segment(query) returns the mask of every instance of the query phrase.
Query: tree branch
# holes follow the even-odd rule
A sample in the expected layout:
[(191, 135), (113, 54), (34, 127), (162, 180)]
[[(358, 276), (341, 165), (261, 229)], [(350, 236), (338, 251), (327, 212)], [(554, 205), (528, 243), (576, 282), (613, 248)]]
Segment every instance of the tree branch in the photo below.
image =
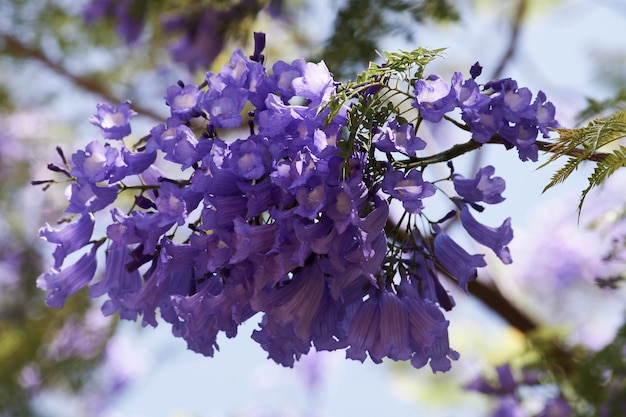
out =
[[(416, 157), (398, 161), (400, 165), (406, 168), (417, 168), (426, 166), (431, 164), (445, 162), (460, 156), (471, 151), (481, 148), (484, 144), (470, 140), (464, 143), (455, 145), (448, 149), (440, 153), (420, 158)], [(552, 148), (553, 144), (549, 142), (537, 140), (535, 143), (540, 151), (547, 152), (552, 152)], [(587, 161), (602, 162), (607, 156), (607, 154), (598, 152), (586, 157)], [(508, 145), (500, 135), (496, 134), (487, 143), (493, 144)], [(573, 157), (580, 157), (586, 155), (585, 151), (581, 149), (573, 149), (565, 154)]]
[[(8, 53), (16, 57), (32, 59), (41, 63), (54, 72), (71, 81), (74, 85), (83, 90), (98, 96), (113, 104), (120, 103), (122, 100), (114, 96), (106, 87), (96, 80), (86, 77), (77, 75), (72, 73), (62, 65), (52, 60), (41, 50), (25, 44), (14, 36), (10, 34), (0, 31), (0, 36)], [(163, 117), (149, 109), (145, 108), (134, 103), (132, 107), (137, 112), (158, 121), (162, 121)]]
[(493, 79), (499, 79), (504, 69), (512, 57), (514, 56), (516, 48), (518, 44), (520, 32), (521, 32), (522, 22), (526, 13), (528, 2), (527, 0), (519, 0), (515, 15), (512, 23), (510, 36), (507, 49), (506, 50), (494, 72)]

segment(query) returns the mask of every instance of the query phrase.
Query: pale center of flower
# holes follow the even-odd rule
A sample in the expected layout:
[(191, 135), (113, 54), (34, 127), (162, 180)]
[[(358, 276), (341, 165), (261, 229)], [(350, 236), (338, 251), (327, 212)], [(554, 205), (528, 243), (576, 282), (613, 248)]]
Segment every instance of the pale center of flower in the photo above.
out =
[(259, 158), (255, 155), (251, 153), (246, 153), (240, 157), (237, 163), (240, 172), (248, 172), (257, 167), (259, 162)]
[(184, 95), (179, 95), (174, 98), (173, 107), (176, 109), (181, 109), (192, 108), (196, 103), (197, 102), (195, 94), (182, 94)]
[(102, 119), (101, 127), (105, 129), (122, 126), (126, 124), (127, 122), (126, 116), (123, 113), (118, 112), (114, 113), (107, 113)]
[(414, 182), (410, 180), (403, 180), (398, 182), (394, 188), (395, 191), (402, 197), (418, 196), (422, 190), (422, 186), (418, 185)]
[(85, 173), (91, 176), (99, 172), (106, 162), (106, 156), (102, 153), (98, 152), (92, 154), (87, 158), (85, 160), (84, 166), (83, 166)]
[(310, 205), (317, 205), (324, 197), (324, 187), (321, 185), (317, 185), (308, 195), (308, 200)]
[(346, 193), (342, 192), (337, 197), (337, 202), (336, 206), (339, 213), (346, 215), (350, 213), (351, 209), (351, 202), (349, 197)]

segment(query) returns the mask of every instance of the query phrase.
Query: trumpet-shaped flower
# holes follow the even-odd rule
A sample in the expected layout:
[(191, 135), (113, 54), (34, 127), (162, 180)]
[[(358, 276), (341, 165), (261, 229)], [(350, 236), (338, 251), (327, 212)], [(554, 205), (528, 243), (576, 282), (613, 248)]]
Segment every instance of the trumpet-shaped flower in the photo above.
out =
[(127, 136), (131, 133), (130, 119), (138, 114), (130, 108), (130, 101), (126, 101), (115, 107), (109, 104), (98, 104), (97, 109), (97, 114), (93, 116), (89, 119), (90, 123), (100, 128), (102, 134), (105, 139), (113, 139), (120, 140)]

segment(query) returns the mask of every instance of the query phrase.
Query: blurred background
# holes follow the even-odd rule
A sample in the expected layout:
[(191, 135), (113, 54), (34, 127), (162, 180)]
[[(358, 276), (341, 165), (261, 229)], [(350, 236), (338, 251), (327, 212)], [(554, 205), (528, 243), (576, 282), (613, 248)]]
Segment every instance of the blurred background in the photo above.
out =
[[(465, 294), (448, 285), (458, 304), (449, 314), (451, 346), (462, 354), (450, 372), (442, 375), (387, 361), (381, 365), (344, 360), (345, 352), (312, 353), (288, 370), (266, 359), (266, 353), (248, 337), (256, 324), (245, 324), (236, 339), (218, 339), (221, 351), (209, 359), (186, 350), (185, 341), (173, 338), (167, 325), (149, 328), (101, 315), (99, 302), (80, 292), (69, 298), (64, 310), (53, 310), (44, 305), (45, 294), (34, 286), (38, 276), (49, 268), (52, 251), (38, 238), (38, 228), (62, 219), (65, 201), (60, 186), (44, 193), (45, 185), (32, 186), (29, 182), (53, 177), (46, 164), (59, 161), (56, 145), (67, 151), (100, 137), (98, 129), (88, 123), (98, 103), (131, 100), (138, 115), (133, 121), (133, 137), (140, 138), (169, 114), (163, 98), (166, 88), (179, 80), (200, 83), (207, 70), (218, 71), (236, 46), (252, 54), (252, 31), (267, 32), (266, 63), (301, 58), (324, 61), (338, 80), (354, 79), (370, 60), (381, 62), (378, 51), (411, 50), (417, 47), (447, 48), (444, 59), (437, 60), (427, 69), (445, 79), (479, 61), (484, 68), (482, 80), (510, 76), (534, 92), (542, 90), (557, 107), (557, 118), (562, 126), (575, 127), (626, 108), (626, 3), (620, 0), (345, 0), (213, 0), (0, 0), (0, 416), (202, 417), (271, 416), (436, 416), (541, 415), (554, 397), (569, 403), (568, 413), (543, 415), (625, 415), (616, 410), (626, 402), (624, 324), (623, 252), (626, 177), (621, 172), (589, 196), (579, 219), (576, 209), (580, 192), (594, 165), (585, 165), (566, 183), (541, 194), (558, 165), (537, 169), (539, 164), (523, 164), (501, 148), (488, 147), (458, 163), (470, 166), (487, 160), (507, 182), (506, 201), (490, 210), (492, 226), (511, 216), (516, 236), (511, 246), (514, 263), (505, 267), (494, 261), (478, 275), (484, 292)], [(498, 414), (504, 399), (486, 389), (466, 389), (481, 374), (495, 386), (502, 382), (502, 364), (510, 363), (518, 382), (515, 395), (523, 405), (519, 414)], [(535, 382), (523, 383), (527, 367), (543, 372)], [(449, 141), (442, 132), (432, 131), (430, 141)]]

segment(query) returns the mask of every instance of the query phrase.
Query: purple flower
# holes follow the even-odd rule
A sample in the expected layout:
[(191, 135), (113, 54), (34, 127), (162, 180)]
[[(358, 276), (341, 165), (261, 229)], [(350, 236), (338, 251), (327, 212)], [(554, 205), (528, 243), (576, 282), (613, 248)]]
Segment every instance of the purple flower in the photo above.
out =
[(434, 240), (435, 255), (438, 263), (457, 280), (459, 285), (463, 290), (467, 291), (467, 284), (476, 278), (477, 274), (477, 268), (486, 266), (484, 259), (484, 255), (471, 255), (468, 253), (445, 233), (439, 231)]
[(276, 93), (286, 104), (296, 94), (293, 83), (294, 80), (303, 76), (304, 69), (307, 63), (302, 59), (298, 59), (289, 64), (283, 61), (279, 61), (274, 64), (272, 68), (272, 74), (269, 79), (275, 86)]
[(85, 151), (80, 150), (72, 155), (72, 160), (74, 164), (71, 171), (72, 175), (78, 178), (83, 178), (90, 183), (94, 184), (108, 179), (115, 174), (115, 171), (120, 168), (123, 162), (119, 156), (118, 150), (108, 145), (103, 145), (97, 141), (92, 141), (86, 146)]
[(111, 214), (113, 222), (107, 227), (107, 237), (113, 241), (122, 244), (140, 244), (143, 254), (148, 255), (154, 254), (159, 240), (164, 233), (171, 228), (178, 218), (177, 212), (175, 208), (180, 206), (178, 198), (174, 197), (170, 203), (169, 198), (162, 202), (162, 206), (167, 206), (168, 203), (172, 205), (171, 211), (174, 216), (174, 220), (166, 214), (160, 213), (133, 211), (131, 216), (126, 216), (117, 208), (111, 209)]
[(424, 149), (427, 146), (425, 142), (415, 134), (415, 129), (412, 124), (408, 124), (399, 125), (397, 119), (392, 119), (387, 123), (387, 127), (382, 129), (376, 128), (377, 133), (373, 137), (374, 146), (378, 149), (384, 152), (401, 152), (408, 155), (415, 155), (416, 151)]
[(545, 138), (549, 137), (549, 128), (559, 128), (559, 123), (554, 119), (555, 115), (555, 107), (552, 102), (547, 101), (546, 95), (543, 91), (539, 91), (533, 106), (536, 111), (536, 117), (535, 115), (536, 124), (543, 136)]
[(306, 63), (302, 71), (302, 76), (293, 79), (292, 84), (296, 95), (303, 97), (309, 100), (309, 107), (315, 107), (323, 103), (327, 103), (332, 95), (335, 91), (334, 81), (331, 74), (323, 61), (316, 64), (310, 62)]
[(325, 214), (335, 222), (335, 227), (339, 233), (344, 233), (349, 224), (358, 224), (360, 219), (358, 215), (358, 208), (360, 205), (360, 198), (362, 194), (362, 190), (357, 187), (351, 187), (347, 184), (343, 184), (338, 187), (333, 187), (328, 190), (326, 205), (323, 210)]
[(493, 413), (490, 417), (527, 417), (528, 415), (522, 406), (516, 398), (512, 396), (508, 396), (503, 398), (500, 402), (498, 407)]
[(498, 131), (504, 124), (502, 113), (502, 109), (499, 107), (494, 107), (487, 106), (478, 109), (472, 107), (464, 109), (462, 114), (462, 118), (468, 125), (472, 133), (472, 139), (480, 143), (487, 143)]
[(484, 202), (490, 204), (496, 204), (505, 201), (501, 194), (505, 188), (505, 181), (500, 177), (492, 177), (496, 169), (492, 166), (487, 166), (480, 169), (473, 179), (465, 179), (461, 174), (453, 174), (452, 179), (456, 192), (468, 202), (473, 203)]
[(122, 159), (124, 163), (122, 167), (117, 166), (110, 179), (109, 180), (110, 184), (112, 182), (121, 180), (127, 176), (132, 175), (137, 175), (145, 173), (154, 162), (155, 162), (157, 154), (156, 150), (151, 151), (147, 149), (140, 152), (133, 152), (125, 147), (122, 147), (121, 152)]
[(311, 348), (310, 341), (303, 342), (296, 336), (292, 327), (286, 326), (282, 326), (278, 323), (274, 321), (270, 321), (267, 316), (263, 316), (261, 323), (259, 323), (260, 330), (255, 330), (252, 335), (252, 339), (256, 341), (264, 350), (268, 352), (268, 357), (277, 363), (287, 367), (293, 367), (296, 360), (299, 360), (304, 355), (308, 353)]
[(62, 308), (67, 297), (83, 288), (93, 279), (96, 269), (96, 254), (98, 245), (93, 245), (90, 251), (82, 256), (77, 262), (61, 270), (53, 267), (51, 272), (43, 274), (37, 278), (37, 287), (45, 291), (49, 291), (46, 297), (46, 303), (49, 307), (58, 308)]
[(196, 150), (198, 142), (194, 133), (189, 127), (181, 123), (181, 120), (176, 117), (171, 117), (167, 119), (166, 124), (161, 124), (153, 128), (150, 132), (151, 137), (148, 143), (148, 151), (153, 151), (155, 148), (160, 149), (166, 154), (165, 159), (181, 165), (181, 170), (187, 169), (194, 163), (201, 159)]
[(273, 246), (275, 239), (275, 234), (278, 227), (277, 223), (254, 226), (248, 224), (240, 218), (235, 218), (233, 222), (236, 240), (235, 245), (236, 250), (230, 261), (232, 263), (240, 262), (254, 254), (266, 252)]
[(261, 32), (254, 32), (253, 36), (254, 38), (254, 53), (250, 57), (251, 60), (263, 64), (265, 58), (262, 52), (265, 48), (266, 44), (266, 37), (265, 33)]
[(207, 80), (209, 83), (210, 88), (218, 89), (220, 90), (227, 86), (237, 87), (238, 88), (249, 89), (247, 85), (251, 62), (245, 56), (241, 49), (237, 48), (231, 56), (229, 63), (222, 66), (219, 74), (207, 74)]
[[(208, 113), (210, 117), (209, 120), (212, 125), (217, 128), (233, 128), (239, 126), (243, 120), (240, 114), (247, 100), (247, 93), (245, 89), (231, 86), (227, 86), (220, 90), (213, 88), (203, 95), (200, 107)], [(209, 81), (210, 85), (214, 83)]]
[(132, 303), (143, 315), (142, 325), (158, 326), (155, 314), (158, 308), (163, 319), (177, 327), (179, 320), (171, 301), (171, 296), (187, 296), (196, 284), (195, 279), (195, 263), (200, 250), (188, 244), (175, 244), (165, 237), (161, 242), (161, 249), (155, 262), (156, 265), (152, 271), (145, 285), (136, 293), (132, 297)]
[(279, 288), (271, 291), (264, 291), (252, 300), (252, 307), (257, 310), (266, 312), (266, 321), (275, 323), (277, 327), (289, 327), (295, 336), (304, 343), (311, 341), (313, 331), (323, 299), (329, 296), (323, 272), (317, 263), (302, 267), (290, 280), (284, 281)]
[(501, 396), (505, 396), (514, 394), (519, 385), (515, 380), (511, 370), (510, 365), (507, 363), (500, 366), (496, 367), (496, 371), (498, 379), (497, 385), (481, 376), (478, 377), (464, 387), (468, 390), (477, 391), (484, 394)]
[(249, 267), (244, 265), (230, 267), (228, 280), (224, 283), (222, 277), (216, 275), (208, 276), (197, 293), (186, 297), (175, 295), (171, 296), (172, 303), (181, 322), (176, 335), (181, 337), (187, 341), (189, 349), (207, 356), (213, 356), (215, 350), (218, 346), (216, 340), (218, 332), (223, 331), (227, 337), (236, 337), (238, 325), (256, 313), (249, 305), (251, 295), (249, 279), (251, 272)]
[(423, 300), (418, 297), (404, 296), (400, 299), (402, 299), (407, 312), (409, 323), (409, 332), (412, 345), (415, 349), (411, 362), (414, 367), (419, 368), (429, 363), (430, 367), (433, 372), (445, 372), (451, 368), (451, 364), (450, 360), (457, 360), (459, 356), (454, 350), (450, 349), (447, 334), (449, 323), (445, 318), (440, 309), (433, 303), (427, 300)]
[(295, 188), (294, 196), (298, 204), (294, 212), (304, 217), (311, 219), (315, 219), (327, 203), (328, 193), (328, 187), (325, 183), (324, 178), (319, 175), (315, 175), (305, 184)]
[(182, 35), (178, 41), (168, 47), (173, 58), (177, 62), (185, 64), (192, 73), (199, 68), (208, 68), (213, 62), (222, 49), (225, 41), (225, 31), (218, 29), (221, 22), (226, 21), (224, 12), (221, 13), (208, 6), (203, 9), (201, 13), (190, 13), (186, 15), (179, 15), (166, 18), (163, 22), (163, 27), (166, 32), (183, 31)]
[[(368, 352), (373, 362), (378, 363), (382, 363), (382, 356), (372, 353), (377, 343), (384, 343), (380, 336), (381, 327), (380, 318), (380, 310), (378, 297), (372, 295), (359, 306), (351, 321), (345, 344), (349, 346), (346, 352), (346, 357), (350, 359), (358, 360), (363, 363), (367, 357)], [(408, 334), (408, 325), (405, 324), (407, 336)]]
[(117, 20), (117, 31), (127, 44), (132, 44), (137, 41), (142, 31), (144, 23), (143, 18), (138, 12), (140, 11), (137, 7), (133, 7), (132, 0), (93, 0), (83, 9), (83, 17), (88, 23), (92, 23), (98, 19), (105, 17), (115, 17)]
[(493, 228), (480, 223), (470, 214), (467, 204), (461, 204), (461, 212), (460, 216), (462, 225), (471, 237), (478, 242), (492, 249), (504, 264), (511, 264), (512, 260), (508, 246), (513, 238), (513, 231), (511, 227), (511, 219), (507, 218), (499, 228)]
[(203, 230), (223, 229), (222, 228), (233, 230), (233, 220), (237, 217), (242, 217), (246, 216), (247, 210), (247, 199), (242, 196), (228, 196), (224, 197), (210, 196), (205, 196), (205, 205), (201, 213), (202, 223)]
[(444, 114), (453, 110), (456, 106), (456, 90), (436, 75), (431, 75), (425, 80), (417, 80), (415, 84), (415, 99), (411, 104), (420, 111), (420, 116), (424, 119), (435, 123), (440, 122)]
[(424, 206), (422, 200), (435, 194), (436, 188), (428, 182), (423, 181), (421, 172), (416, 169), (410, 170), (406, 175), (400, 171), (388, 168), (382, 183), (382, 190), (390, 196), (399, 200), (403, 203), (403, 207), (410, 213), (420, 213)]
[(129, 268), (133, 259), (131, 256), (131, 252), (127, 246), (122, 244), (114, 244), (107, 250), (106, 265), (104, 276), (102, 280), (92, 285), (90, 289), (89, 295), (94, 298), (98, 297), (107, 293), (110, 298), (102, 305), (102, 310), (106, 316), (119, 312), (121, 318), (129, 320), (136, 320), (137, 316), (137, 308), (128, 299), (141, 288), (141, 276), (136, 268)]
[(78, 180), (67, 188), (66, 194), (69, 204), (66, 211), (70, 213), (77, 213), (84, 214), (102, 210), (117, 199), (118, 191), (118, 186), (104, 187), (99, 187), (79, 177)]
[(260, 179), (268, 174), (272, 163), (271, 156), (262, 138), (258, 136), (252, 136), (244, 140), (238, 140), (231, 144), (229, 157), (227, 161), (230, 168), (239, 176), (248, 180), (256, 180)]
[(472, 79), (476, 79), (477, 77), (481, 75), (483, 69), (479, 62), (477, 61), (470, 69), (470, 74)]
[(167, 88), (165, 99), (167, 105), (170, 107), (171, 115), (182, 121), (187, 121), (201, 114), (198, 104), (200, 92), (196, 85), (190, 84), (183, 86), (176, 84)]
[(529, 160), (536, 162), (538, 158), (538, 148), (536, 144), (536, 138), (539, 130), (527, 120), (522, 120), (522, 122), (514, 125), (504, 124), (498, 132), (503, 139), (511, 145), (516, 147), (520, 160), (524, 161)]
[(259, 63), (247, 60), (241, 50), (237, 49), (231, 56), (230, 63), (223, 66), (219, 74), (208, 72), (206, 78), (208, 85), (208, 91), (203, 94), (200, 103), (200, 108), (209, 114), (209, 122), (216, 128), (233, 128), (239, 126), (242, 121), (241, 112), (250, 95), (256, 91), (264, 76), (264, 67)]
[(437, 307), (409, 296), (400, 297), (392, 292), (384, 291), (377, 291), (369, 294), (369, 298), (359, 306), (351, 320), (350, 327), (344, 343), (348, 346), (346, 357), (364, 362), (368, 352), (373, 362), (380, 363), (385, 356), (394, 360), (411, 360), (412, 365), (418, 369), (430, 362), (433, 372), (450, 370), (450, 359), (457, 360), (459, 355), (448, 347), (447, 322)]
[(45, 228), (40, 229), (39, 235), (47, 241), (57, 245), (53, 254), (55, 261), (54, 268), (60, 268), (66, 256), (87, 245), (93, 232), (94, 226), (94, 218), (92, 214), (86, 214), (81, 216), (78, 220), (68, 224), (59, 229), (52, 229), (49, 225)]
[(103, 103), (97, 105), (97, 114), (93, 116), (89, 119), (90, 123), (100, 128), (102, 134), (105, 139), (113, 139), (120, 140), (127, 136), (131, 133), (130, 119), (138, 114), (130, 108), (130, 101), (125, 101), (116, 107)]
[[(573, 411), (572, 408), (568, 402), (562, 398), (552, 398), (545, 404), (544, 409), (535, 417), (569, 417), (573, 415)], [(622, 411), (625, 409), (622, 401)]]
[(479, 85), (471, 78), (467, 80), (463, 80), (463, 75), (459, 72), (454, 72), (452, 79), (452, 87), (456, 93), (457, 106), (464, 112), (471, 111), (479, 111), (490, 104), (490, 97), (481, 93)]
[(531, 105), (532, 94), (528, 88), (518, 88), (517, 82), (509, 78), (489, 82), (485, 86), (486, 90), (490, 88), (494, 90), (496, 94), (491, 95), (491, 106), (501, 108), (503, 117), (510, 122), (518, 123), (523, 119), (532, 119), (535, 115), (535, 111)]

